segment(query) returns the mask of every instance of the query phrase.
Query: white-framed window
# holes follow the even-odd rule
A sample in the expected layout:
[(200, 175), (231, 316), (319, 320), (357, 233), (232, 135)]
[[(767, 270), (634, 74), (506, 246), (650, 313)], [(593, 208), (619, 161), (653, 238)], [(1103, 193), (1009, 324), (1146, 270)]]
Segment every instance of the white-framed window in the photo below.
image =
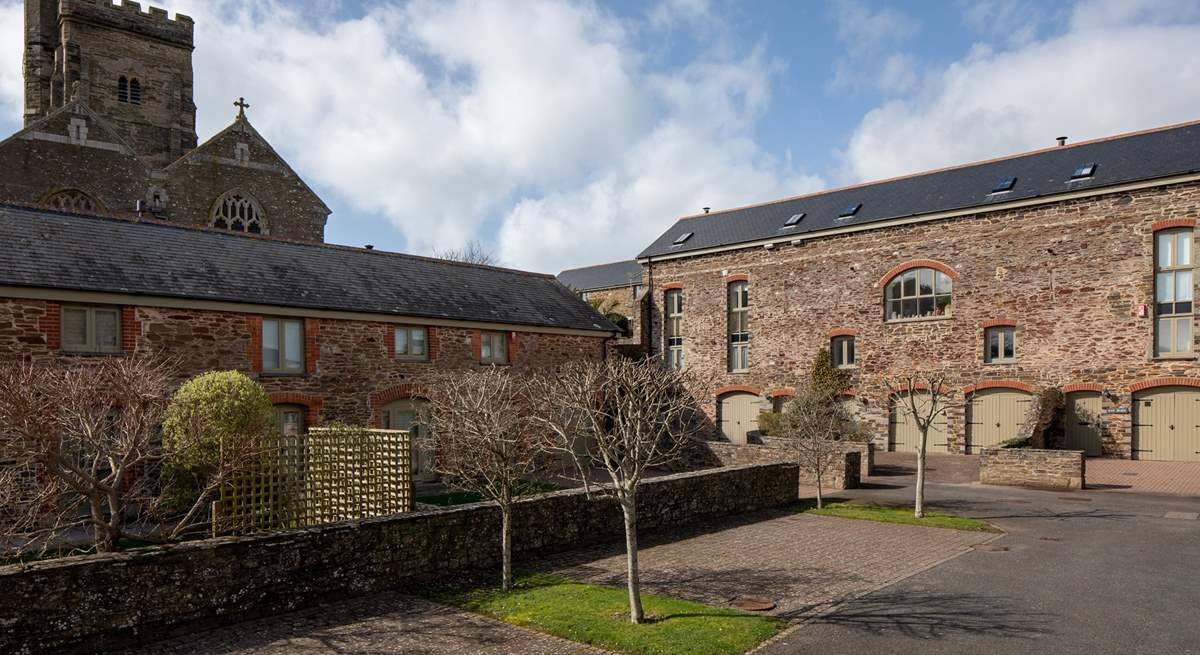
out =
[(426, 361), (429, 359), (427, 333), (426, 327), (398, 326), (394, 332), (394, 349), (396, 359), (418, 361)]
[(60, 344), (63, 351), (87, 353), (121, 353), (121, 314), (119, 308), (107, 307), (94, 307), (68, 306), (61, 309)]
[(745, 281), (740, 281), (728, 284), (728, 370), (733, 371), (746, 371), (749, 367), (749, 345), (750, 341), (749, 318), (749, 283)]
[(833, 337), (830, 344), (831, 362), (834, 367), (839, 369), (854, 368), (856, 364), (855, 345), (855, 336), (846, 335)]
[(267, 318), (262, 321), (262, 366), (265, 373), (304, 373), (304, 328), (303, 321), (298, 319), (283, 319)]
[(885, 298), (885, 320), (889, 321), (942, 316), (950, 313), (953, 286), (952, 279), (945, 273), (929, 268), (914, 268), (897, 275), (887, 284)]
[(1172, 356), (1189, 355), (1194, 351), (1192, 328), (1194, 317), (1193, 301), (1194, 295), (1192, 240), (1194, 232), (1190, 229), (1159, 231), (1155, 236), (1156, 247), (1155, 308), (1155, 353), (1159, 356)]
[(281, 404), (275, 406), (275, 412), (277, 421), (277, 425), (281, 433), (287, 436), (296, 436), (305, 433), (307, 429), (306, 420), (307, 409), (301, 405)]
[(666, 317), (665, 325), (667, 352), (667, 365), (674, 370), (682, 370), (684, 363), (683, 339), (682, 332), (683, 310), (683, 294), (681, 289), (667, 290), (665, 297)]
[(507, 333), (501, 332), (482, 332), (480, 336), (480, 362), (487, 364), (507, 364), (509, 360), (507, 343), (508, 339)]
[(985, 344), (984, 359), (985, 363), (1009, 363), (1016, 361), (1016, 341), (1015, 337), (1016, 331), (1015, 327), (1009, 326), (996, 326), (985, 329)]

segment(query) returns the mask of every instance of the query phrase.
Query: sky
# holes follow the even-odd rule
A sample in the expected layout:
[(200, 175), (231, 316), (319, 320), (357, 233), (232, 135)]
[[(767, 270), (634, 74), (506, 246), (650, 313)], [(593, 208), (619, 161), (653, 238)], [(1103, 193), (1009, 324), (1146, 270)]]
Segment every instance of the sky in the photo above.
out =
[[(253, 124), (333, 209), (325, 234), (329, 242), (427, 255), (478, 240), (508, 266), (546, 272), (632, 258), (682, 215), (728, 207), (1045, 147), (1063, 134), (1076, 141), (1200, 118), (1200, 3), (1193, 0), (1009, 0), (892, 2), (793, 0), (660, 0), (593, 2), (582, 0), (162, 0), (152, 3), (196, 19), (195, 93), (201, 142), (234, 120), (233, 100), (245, 95)], [(21, 1), (0, 0), (0, 135), (18, 130), (21, 117)]]

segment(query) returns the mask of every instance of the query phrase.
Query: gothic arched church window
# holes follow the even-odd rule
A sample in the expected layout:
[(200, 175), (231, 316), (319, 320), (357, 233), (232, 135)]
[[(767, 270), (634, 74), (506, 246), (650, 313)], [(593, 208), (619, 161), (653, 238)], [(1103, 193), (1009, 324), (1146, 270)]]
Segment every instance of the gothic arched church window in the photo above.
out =
[(216, 228), (239, 232), (255, 234), (263, 234), (267, 233), (265, 215), (259, 203), (250, 195), (239, 191), (230, 191), (220, 197), (214, 205), (211, 214), (211, 225)]
[(42, 203), (58, 210), (72, 212), (94, 212), (103, 210), (102, 205), (90, 195), (78, 189), (63, 189), (49, 194)]
[(120, 76), (118, 80), (117, 97), (118, 102), (132, 104), (141, 105), (142, 91), (140, 80), (136, 78), (129, 78), (125, 76)]

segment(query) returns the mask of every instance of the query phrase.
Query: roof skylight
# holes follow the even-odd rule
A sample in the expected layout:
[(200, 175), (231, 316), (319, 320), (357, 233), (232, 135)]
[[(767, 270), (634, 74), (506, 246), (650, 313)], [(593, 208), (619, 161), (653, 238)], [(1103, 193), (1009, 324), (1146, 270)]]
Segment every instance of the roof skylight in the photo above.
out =
[(673, 245), (677, 246), (683, 244), (691, 238), (695, 234), (692, 232), (687, 232), (677, 237), (673, 243)]
[(1000, 193), (1013, 190), (1017, 179), (1016, 177), (1009, 177), (998, 180), (990, 193)]
[(1078, 180), (1088, 178), (1094, 175), (1097, 165), (1094, 163), (1081, 164), (1071, 175), (1071, 180)]
[(787, 227), (793, 227), (799, 224), (805, 217), (806, 213), (802, 212), (793, 215), (785, 221), (784, 226)]
[(862, 208), (862, 204), (858, 203), (846, 207), (839, 213), (838, 218), (846, 218), (851, 217), (857, 214)]

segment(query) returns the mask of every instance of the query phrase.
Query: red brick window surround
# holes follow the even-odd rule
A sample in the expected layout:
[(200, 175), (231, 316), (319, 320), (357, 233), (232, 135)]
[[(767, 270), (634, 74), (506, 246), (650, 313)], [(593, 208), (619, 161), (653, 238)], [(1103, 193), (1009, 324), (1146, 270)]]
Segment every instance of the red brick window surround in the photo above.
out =
[(1151, 232), (1157, 232), (1163, 230), (1177, 228), (1194, 228), (1196, 224), (1196, 218), (1175, 218), (1157, 221), (1151, 225)]
[(112, 355), (133, 352), (136, 348), (139, 326), (133, 307), (120, 307), (109, 305), (94, 305), (47, 303), (46, 313), (39, 319), (39, 328), (46, 337), (47, 345), (53, 350), (80, 355)]
[(372, 416), (372, 424), (378, 428), (383, 428), (383, 408), (389, 404), (401, 400), (426, 398), (426, 390), (418, 384), (400, 384), (370, 394), (370, 404)]
[(47, 302), (45, 305), (45, 313), (39, 318), (38, 325), (39, 331), (43, 334), (48, 349), (54, 351), (59, 350), (61, 343), (61, 305), (56, 302)]
[(476, 360), (482, 364), (491, 365), (507, 365), (512, 363), (515, 359), (518, 343), (517, 332), (509, 332), (476, 330), (472, 336), (473, 347)]
[(1153, 388), (1167, 386), (1177, 386), (1200, 387), (1200, 378), (1174, 377), (1164, 377), (1135, 383), (1128, 388), (1131, 393), (1135, 393)]
[(1065, 385), (1062, 388), (1062, 392), (1066, 394), (1078, 392), (1104, 392), (1105, 388), (1104, 384), (1092, 383), (1074, 383)]
[(247, 356), (250, 363), (250, 368), (252, 372), (259, 373), (263, 371), (262, 327), (262, 316), (245, 316), (249, 336), (249, 340), (247, 346)]
[(320, 425), (320, 414), (323, 403), (322, 397), (312, 394), (293, 392), (278, 392), (270, 394), (270, 401), (276, 405), (297, 405), (305, 408), (305, 427), (314, 427)]
[(963, 389), (963, 395), (969, 395), (982, 390), (998, 388), (1017, 390), (1032, 394), (1036, 392), (1036, 388), (1029, 384), (1015, 380), (992, 380), (966, 386)]
[[(440, 354), (440, 336), (438, 328), (429, 326), (386, 324), (382, 327), (384, 332), (383, 340), (389, 359), (405, 362), (424, 363), (436, 361)], [(410, 347), (407, 354), (398, 352), (398, 345), (417, 343), (419, 335), (423, 330), (423, 353), (417, 354), (413, 352), (414, 348)], [(399, 336), (400, 331), (407, 332), (406, 336)]]
[(953, 281), (957, 274), (949, 266), (933, 260), (914, 260), (893, 268), (879, 280), (878, 286), (884, 286), (884, 321), (889, 322), (946, 317), (950, 315), (953, 295)]

